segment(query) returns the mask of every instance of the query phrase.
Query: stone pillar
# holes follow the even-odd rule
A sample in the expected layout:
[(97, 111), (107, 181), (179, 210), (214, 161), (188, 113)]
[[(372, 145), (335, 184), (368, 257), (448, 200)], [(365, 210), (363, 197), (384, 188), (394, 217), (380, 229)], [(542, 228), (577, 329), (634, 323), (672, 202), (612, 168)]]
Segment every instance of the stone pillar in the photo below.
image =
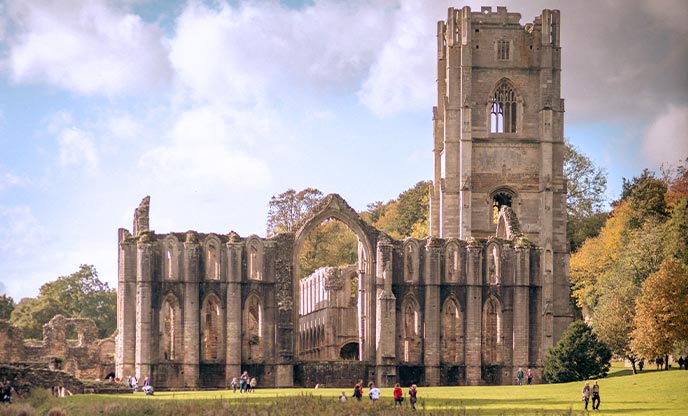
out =
[(227, 330), (226, 369), (225, 368), (226, 384), (229, 386), (233, 377), (237, 377), (241, 374), (242, 338), (241, 334), (243, 321), (242, 316), (242, 297), (241, 292), (242, 266), (242, 251), (243, 243), (239, 242), (238, 235), (235, 239), (230, 234), (230, 240), (226, 245), (228, 263), (227, 284), (226, 326)]
[(382, 238), (377, 245), (377, 262), (378, 266), (377, 285), (376, 344), (376, 372), (377, 384), (381, 387), (393, 386), (396, 381), (396, 298), (392, 291), (393, 268), (392, 261), (392, 246), (390, 241)]
[(480, 385), (482, 378), (482, 358), (481, 354), (482, 346), (482, 268), (481, 260), (482, 246), (476, 242), (471, 242), (467, 248), (467, 277), (466, 282), (467, 286), (466, 301), (466, 335), (465, 339), (466, 373), (466, 385)]
[(199, 349), (200, 312), (199, 297), (200, 249), (195, 232), (188, 232), (186, 238), (184, 245), (184, 263), (182, 276), (185, 282), (184, 286), (183, 325), (184, 357), (182, 369), (184, 383), (186, 387), (197, 387), (199, 379), (199, 364), (200, 360)]
[(152, 260), (152, 245), (150, 242), (150, 237), (146, 234), (142, 234), (139, 238), (137, 246), (137, 256), (136, 279), (137, 286), (136, 307), (136, 351), (135, 355), (136, 369), (136, 375), (138, 379), (142, 379), (151, 375), (151, 347), (152, 341), (151, 336), (154, 336), (151, 330), (152, 318)]
[(471, 38), (472, 34), (471, 21), (471, 8), (466, 6), (461, 9), (461, 48), (459, 48), (461, 73), (460, 84), (461, 89), (457, 98), (457, 105), (461, 105), (460, 135), (459, 150), (459, 161), (460, 221), (459, 238), (466, 239), (472, 236), (472, 166), (472, 112), (471, 108), (472, 86), (472, 76), (473, 72), (472, 57), (473, 52)]
[(118, 237), (119, 244), (118, 259), (118, 285), (117, 308), (118, 332), (116, 338), (116, 376), (123, 380), (135, 374), (135, 358), (137, 341), (136, 324), (137, 315), (136, 300), (137, 295), (136, 284), (137, 252), (136, 243), (127, 240), (131, 236), (127, 230), (119, 228)]
[(440, 340), (440, 328), (441, 322), (440, 301), (441, 303), (439, 286), (441, 279), (441, 243), (437, 240), (432, 238), (428, 238), (426, 246), (425, 281), (425, 299), (424, 318), (423, 320), (425, 328), (424, 335), (424, 359), (425, 381), (426, 385), (433, 386), (440, 384), (440, 361), (441, 357)]
[(513, 343), (514, 347), (513, 358), (513, 370), (515, 374), (519, 367), (523, 367), (524, 373), (529, 363), (530, 316), (529, 311), (530, 306), (529, 293), (529, 256), (528, 249), (518, 246), (515, 250), (516, 264), (514, 299), (513, 334), (514, 339)]

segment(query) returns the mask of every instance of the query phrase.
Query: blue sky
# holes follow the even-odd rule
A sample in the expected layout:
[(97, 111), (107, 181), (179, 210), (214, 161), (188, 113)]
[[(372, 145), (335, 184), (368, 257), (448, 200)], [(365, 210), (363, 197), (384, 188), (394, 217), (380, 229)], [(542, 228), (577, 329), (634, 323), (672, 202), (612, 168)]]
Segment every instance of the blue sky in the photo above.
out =
[[(117, 228), (131, 228), (133, 210), (144, 196), (151, 195), (151, 228), (162, 233), (193, 229), (206, 232), (264, 235), (268, 198), (289, 188), (317, 187), (326, 193), (338, 192), (358, 211), (374, 200), (387, 200), (432, 175), (432, 107), (435, 102), (435, 22), (446, 18), (447, 7), (469, 5), (475, 10), (486, 3), (417, 0), (319, 1), (204, 1), (4, 0), (0, 2), (0, 290), (16, 299), (36, 295), (41, 284), (76, 271), (81, 263), (94, 264), (103, 279), (117, 287)], [(618, 197), (622, 180), (638, 174), (645, 167), (655, 170), (663, 163), (675, 163), (688, 157), (688, 5), (682, 0), (642, 1), (522, 1), (499, 2), (522, 15), (522, 23), (530, 22), (545, 8), (560, 8), (562, 15), (563, 96), (566, 100), (566, 138), (608, 172), (610, 200)]]

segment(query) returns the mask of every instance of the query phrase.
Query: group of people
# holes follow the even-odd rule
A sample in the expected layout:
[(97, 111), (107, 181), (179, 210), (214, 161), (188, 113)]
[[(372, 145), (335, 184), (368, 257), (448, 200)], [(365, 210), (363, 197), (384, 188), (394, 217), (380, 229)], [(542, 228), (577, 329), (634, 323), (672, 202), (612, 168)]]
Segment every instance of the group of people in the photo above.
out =
[(257, 385), (257, 379), (254, 377), (250, 377), (248, 371), (244, 371), (239, 378), (235, 377), (232, 380), (230, 385), (233, 392), (235, 394), (238, 387), (240, 394), (245, 393), (254, 392)]
[(524, 373), (523, 369), (519, 366), (516, 377), (516, 384), (518, 385), (522, 385), (524, 377), (525, 376), (527, 379), (527, 383), (528, 385), (532, 384), (533, 376), (532, 371), (529, 367), (524, 375)]
[[(150, 380), (149, 377), (145, 377), (144, 380), (143, 386), (141, 390), (147, 395), (152, 395), (155, 393)], [(128, 385), (135, 393), (138, 389), (138, 380), (135, 375), (129, 377), (127, 381)]]
[[(368, 395), (371, 403), (377, 402), (380, 398), (381, 394), (380, 389), (376, 387), (374, 382), (368, 382)], [(404, 399), (403, 391), (398, 382), (394, 387), (393, 396), (394, 404), (397, 405), (402, 406)], [(417, 401), (417, 388), (416, 384), (412, 384), (408, 392), (410, 407), (415, 410), (415, 405)], [(363, 380), (359, 380), (354, 386), (354, 389), (352, 397), (358, 401), (361, 401), (363, 396)], [(342, 402), (348, 401), (347, 394), (343, 391), (339, 399)]]
[(590, 399), (592, 399), (592, 410), (599, 410), (600, 400), (600, 389), (597, 381), (596, 380), (591, 388), (590, 383), (586, 381), (584, 386), (582, 390), (582, 401), (584, 401), (585, 410), (587, 411)]

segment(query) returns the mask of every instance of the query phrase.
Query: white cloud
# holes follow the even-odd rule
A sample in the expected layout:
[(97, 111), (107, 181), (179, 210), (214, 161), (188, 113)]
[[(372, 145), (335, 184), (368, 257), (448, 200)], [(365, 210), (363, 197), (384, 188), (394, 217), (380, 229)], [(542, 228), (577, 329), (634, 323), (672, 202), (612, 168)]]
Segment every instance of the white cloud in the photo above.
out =
[(112, 136), (113, 138), (125, 141), (131, 141), (137, 139), (143, 134), (144, 126), (135, 118), (128, 114), (115, 114), (105, 121), (106, 128)]
[(384, 40), (387, 32), (388, 10), (384, 7), (373, 7), (363, 2), (318, 2), (294, 11), (276, 2), (243, 3), (236, 7), (223, 3), (214, 9), (199, 2), (191, 2), (178, 19), (176, 35), (170, 42), (171, 50), (170, 59), (181, 84), (194, 100), (229, 102), (243, 104), (261, 102), (269, 95), (276, 99), (288, 100), (284, 92), (294, 88), (301, 93), (317, 94), (341, 87), (355, 89), (367, 72)]
[(258, 141), (266, 142), (265, 138), (273, 129), (274, 120), (267, 116), (258, 116), (258, 112), (238, 111), (225, 107), (208, 105), (185, 111), (177, 115), (177, 120), (168, 133), (168, 141), (148, 151), (140, 158), (139, 165), (153, 173), (154, 180), (174, 184), (184, 184), (195, 189), (214, 190), (218, 184), (245, 187), (265, 185), (270, 179), (270, 171), (267, 163), (249, 152), (251, 143)]
[(25, 186), (31, 183), (31, 180), (27, 177), (19, 176), (9, 171), (5, 170), (0, 165), (0, 191), (11, 188), (16, 187)]
[(14, 255), (23, 255), (35, 251), (37, 247), (44, 243), (47, 234), (44, 228), (34, 216), (31, 210), (28, 206), (4, 206), (0, 205), (0, 259), (4, 258), (6, 259)]
[(663, 163), (675, 164), (685, 159), (688, 155), (688, 107), (678, 107), (670, 106), (667, 110), (655, 120), (649, 127), (644, 137), (642, 145), (643, 152), (643, 156), (647, 162), (652, 163), (654, 167), (658, 167)]
[(89, 133), (73, 127), (62, 130), (58, 136), (59, 154), (59, 159), (60, 165), (64, 167), (75, 166), (83, 166), (89, 170), (95, 169), (98, 164), (98, 157), (93, 137)]
[(102, 0), (76, 0), (57, 2), (46, 0), (25, 1), (17, 0), (8, 3), (7, 10), (16, 32), (7, 35), (8, 54), (5, 64), (9, 69), (12, 80), (18, 83), (45, 84), (84, 94), (118, 95), (125, 93), (137, 93), (165, 83), (171, 76), (161, 32), (156, 26), (143, 22), (140, 17), (114, 7), (113, 3)]

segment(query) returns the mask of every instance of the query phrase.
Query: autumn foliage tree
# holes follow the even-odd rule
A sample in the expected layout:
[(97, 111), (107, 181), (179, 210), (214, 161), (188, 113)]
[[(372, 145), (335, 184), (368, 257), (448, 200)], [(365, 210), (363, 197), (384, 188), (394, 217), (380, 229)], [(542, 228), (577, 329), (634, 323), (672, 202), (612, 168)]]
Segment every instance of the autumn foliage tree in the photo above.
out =
[(663, 262), (659, 270), (648, 278), (642, 285), (642, 292), (637, 299), (636, 313), (634, 320), (635, 329), (631, 333), (631, 346), (637, 355), (647, 357), (666, 356), (672, 352), (677, 344), (688, 340), (688, 267), (676, 259), (670, 258)]

